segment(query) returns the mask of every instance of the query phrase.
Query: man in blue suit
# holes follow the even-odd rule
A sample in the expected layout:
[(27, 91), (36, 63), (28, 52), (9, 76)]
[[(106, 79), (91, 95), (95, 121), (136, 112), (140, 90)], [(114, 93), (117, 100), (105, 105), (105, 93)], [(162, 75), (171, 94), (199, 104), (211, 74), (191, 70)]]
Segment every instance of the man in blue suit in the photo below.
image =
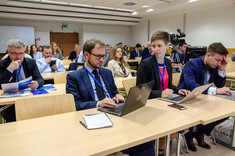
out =
[[(81, 110), (98, 107), (115, 107), (118, 102), (124, 102), (124, 98), (120, 95), (118, 93), (111, 71), (107, 69), (101, 67), (103, 61), (105, 56), (105, 44), (101, 41), (97, 39), (93, 38), (86, 41), (83, 47), (83, 50), (86, 61), (83, 68), (74, 72), (68, 74), (67, 77), (66, 92), (74, 95), (76, 107), (77, 110)], [(124, 151), (133, 156), (139, 156), (143, 155), (154, 156), (154, 149), (153, 142), (149, 142), (131, 148)]]
[[(71, 93), (74, 95), (76, 107), (77, 110), (81, 110), (86, 109), (98, 107), (115, 107), (116, 103), (124, 101), (124, 98), (120, 95), (118, 93), (111, 71), (101, 67), (103, 61), (105, 56), (105, 46), (103, 42), (97, 39), (93, 38), (85, 42), (83, 49), (84, 55), (86, 59), (86, 63), (85, 63), (83, 68), (74, 72), (68, 74), (67, 78), (66, 91), (67, 93)], [(93, 71), (96, 71), (98, 78), (96, 76)]]
[[(214, 83), (216, 87), (210, 87), (203, 93), (208, 94), (225, 94), (230, 95), (232, 94), (230, 88), (224, 87), (226, 80), (226, 73), (225, 69), (227, 64), (226, 58), (228, 53), (227, 49), (220, 43), (212, 43), (208, 48), (206, 55), (196, 59), (191, 59), (186, 63), (181, 75), (180, 80), (178, 87), (182, 89), (182, 88), (187, 89), (192, 91), (195, 88), (202, 85), (210, 83)], [(185, 135), (186, 139), (189, 149), (193, 151), (197, 151), (197, 150), (193, 142), (193, 138), (195, 137), (198, 143), (198, 145), (204, 148), (208, 149), (212, 148), (204, 140), (204, 134), (209, 136), (214, 127), (222, 122), (228, 118), (224, 118), (226, 119), (219, 120), (204, 126), (198, 125), (196, 131), (191, 128), (189, 129), (190, 131)]]

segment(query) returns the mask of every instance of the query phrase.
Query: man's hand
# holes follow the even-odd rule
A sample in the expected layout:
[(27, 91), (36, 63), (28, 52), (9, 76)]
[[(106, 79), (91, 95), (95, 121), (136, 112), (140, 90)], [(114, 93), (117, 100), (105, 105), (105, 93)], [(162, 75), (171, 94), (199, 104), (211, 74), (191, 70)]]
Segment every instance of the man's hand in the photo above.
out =
[(98, 106), (101, 107), (107, 107), (112, 108), (116, 106), (115, 101), (112, 99), (106, 97), (106, 98), (101, 101), (100, 100)]
[(116, 94), (114, 98), (113, 96), (113, 100), (117, 103), (122, 102), (124, 102), (124, 100), (125, 100), (123, 96), (119, 94)]
[(33, 81), (27, 86), (33, 90), (36, 90), (38, 86), (38, 82), (37, 81)]
[(52, 67), (56, 72), (58, 68), (57, 67), (55, 63)]
[(228, 63), (227, 60), (226, 55), (223, 60), (222, 59), (220, 66), (219, 64), (219, 69), (220, 71), (224, 71)]
[(178, 94), (183, 95), (187, 95), (191, 92), (188, 90), (184, 89), (180, 89), (178, 92)]
[(12, 61), (8, 67), (8, 69), (12, 70), (13, 71), (19, 68), (21, 61), (19, 60), (15, 60), (17, 61)]
[(51, 61), (51, 57), (47, 57), (45, 60), (46, 63), (49, 63)]
[(162, 92), (161, 98), (162, 97), (170, 97), (173, 93), (174, 91), (171, 89), (167, 89), (163, 91)]
[(222, 87), (224, 88), (216, 88), (216, 94), (223, 94), (228, 95), (232, 95), (232, 91), (228, 88), (226, 87)]

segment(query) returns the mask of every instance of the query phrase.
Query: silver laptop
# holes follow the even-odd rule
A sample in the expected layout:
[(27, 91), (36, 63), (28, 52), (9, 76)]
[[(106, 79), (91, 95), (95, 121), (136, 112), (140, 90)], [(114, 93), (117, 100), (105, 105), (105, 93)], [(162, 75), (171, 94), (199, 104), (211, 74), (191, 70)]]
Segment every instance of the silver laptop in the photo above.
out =
[(102, 107), (98, 108), (99, 111), (106, 112), (115, 115), (119, 116), (123, 116), (140, 108), (144, 106), (145, 106), (150, 94), (152, 87), (154, 83), (154, 81), (152, 81), (150, 82), (136, 86), (130, 88), (129, 93), (124, 103), (120, 103), (118, 104), (113, 108), (109, 108), (105, 107), (101, 108)]
[(231, 100), (234, 100), (235, 102), (235, 92), (232, 92), (232, 95), (218, 95), (218, 94), (214, 96), (216, 96), (224, 98)]
[(209, 87), (214, 83), (211, 83), (206, 85), (200, 86), (196, 88), (192, 91), (186, 96), (181, 95), (177, 94), (175, 94), (173, 93), (171, 97), (167, 98), (158, 98), (160, 99), (171, 102), (178, 104), (192, 99), (195, 98), (202, 93)]

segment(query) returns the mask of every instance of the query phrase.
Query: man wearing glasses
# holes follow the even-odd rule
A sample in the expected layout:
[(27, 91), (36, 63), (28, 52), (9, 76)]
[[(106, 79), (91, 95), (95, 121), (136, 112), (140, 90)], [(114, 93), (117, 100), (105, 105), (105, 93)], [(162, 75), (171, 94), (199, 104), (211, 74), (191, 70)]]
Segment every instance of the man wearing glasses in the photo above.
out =
[(76, 107), (77, 110), (81, 110), (86, 109), (100, 107), (111, 107), (111, 108), (116, 106), (115, 102), (123, 102), (124, 98), (120, 95), (118, 93), (111, 71), (101, 67), (103, 61), (105, 56), (105, 44), (101, 41), (97, 39), (93, 38), (86, 41), (83, 47), (83, 52), (86, 59), (86, 63), (85, 63), (83, 68), (74, 72), (68, 74), (67, 78), (66, 91), (67, 93), (71, 93), (74, 95)]
[[(36, 64), (34, 60), (27, 58), (24, 57), (25, 45), (24, 41), (16, 39), (12, 39), (7, 42), (8, 51), (8, 55), (10, 55), (5, 59), (0, 61), (0, 87), (1, 89), (1, 84), (15, 82), (17, 82), (32, 76), (33, 80), (33, 81), (27, 86), (33, 90), (34, 90), (40, 87), (44, 84), (44, 81), (39, 72)], [(7, 122), (15, 121), (15, 110), (14, 106), (12, 106), (8, 108), (3, 112), (3, 116)]]

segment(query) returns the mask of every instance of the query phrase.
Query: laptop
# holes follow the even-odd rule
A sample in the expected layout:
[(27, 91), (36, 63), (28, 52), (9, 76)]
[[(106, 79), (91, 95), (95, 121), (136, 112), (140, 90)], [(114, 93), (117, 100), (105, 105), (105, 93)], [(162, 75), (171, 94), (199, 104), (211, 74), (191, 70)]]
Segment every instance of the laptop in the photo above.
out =
[(177, 94), (175, 94), (173, 93), (171, 97), (167, 98), (161, 98), (163, 97), (159, 98), (159, 99), (167, 101), (178, 104), (192, 99), (195, 98), (202, 93), (209, 87), (214, 83), (211, 83), (209, 84), (197, 87), (186, 96), (181, 95)]
[(102, 107), (98, 108), (98, 110), (104, 112), (119, 116), (123, 116), (140, 108), (144, 106), (145, 106), (150, 94), (152, 88), (154, 83), (154, 81), (152, 81), (150, 82), (136, 86), (130, 88), (128, 95), (124, 103), (120, 103), (118, 104), (113, 108)]
[(234, 100), (235, 102), (235, 92), (232, 92), (232, 95), (218, 95), (218, 94), (214, 96), (216, 96), (224, 98), (231, 100)]

